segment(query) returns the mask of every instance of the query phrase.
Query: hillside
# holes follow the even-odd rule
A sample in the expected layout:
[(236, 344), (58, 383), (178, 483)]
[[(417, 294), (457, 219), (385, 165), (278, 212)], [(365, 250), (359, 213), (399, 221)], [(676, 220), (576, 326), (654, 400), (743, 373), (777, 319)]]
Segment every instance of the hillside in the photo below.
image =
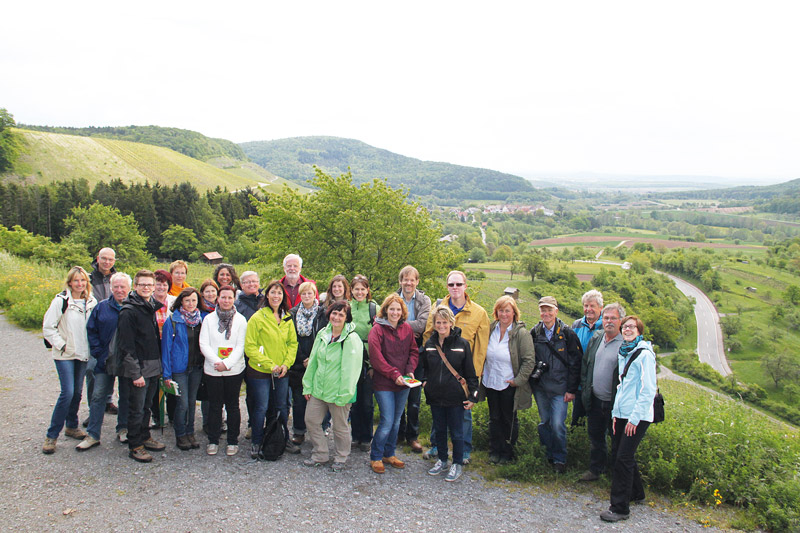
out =
[(350, 168), (357, 183), (368, 181), (374, 178), (386, 178), (393, 187), (407, 186), (412, 195), (420, 197), (430, 196), (446, 200), (500, 200), (517, 199), (521, 200), (550, 199), (550, 194), (536, 189), (524, 178), (491, 170), (455, 165), (447, 163), (426, 161), (404, 156), (371, 146), (356, 140), (333, 137), (313, 136), (241, 143), (241, 147), (250, 159), (274, 173), (297, 183), (303, 184), (314, 175), (313, 165), (330, 174), (346, 173)]
[(727, 188), (717, 188), (698, 191), (686, 191), (667, 193), (656, 195), (661, 199), (712, 199), (721, 201), (732, 200), (752, 203), (760, 201), (768, 200), (785, 195), (795, 195), (800, 194), (800, 179), (795, 179), (785, 182), (771, 185), (759, 186), (742, 186)]
[(3, 176), (41, 184), (56, 181), (84, 178), (92, 185), (98, 182), (119, 178), (126, 182), (158, 182), (165, 185), (172, 185), (187, 181), (202, 190), (220, 187), (234, 190), (266, 184), (264, 188), (268, 191), (278, 191), (286, 181), (269, 174), (246, 170), (252, 165), (242, 161), (230, 160), (223, 168), (198, 160), (164, 147), (119, 140), (16, 129), (24, 145), (13, 171)]

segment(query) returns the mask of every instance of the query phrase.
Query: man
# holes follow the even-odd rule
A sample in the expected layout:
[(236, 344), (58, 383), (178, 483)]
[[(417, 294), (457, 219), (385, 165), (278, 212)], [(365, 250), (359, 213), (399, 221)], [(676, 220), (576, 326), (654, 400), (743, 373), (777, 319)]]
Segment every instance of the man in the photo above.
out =
[(241, 291), (237, 297), (235, 303), (235, 309), (249, 320), (256, 311), (260, 308), (263, 298), (259, 285), (260, 283), (259, 275), (253, 271), (245, 271), (240, 277), (241, 286)]
[[(461, 328), (461, 336), (470, 343), (476, 375), (480, 380), (485, 360), (489, 337), (489, 321), (487, 313), (482, 307), (471, 301), (467, 293), (467, 280), (465, 274), (460, 271), (451, 271), (447, 276), (447, 286), (449, 295), (436, 305), (445, 305), (449, 307), (455, 316), (455, 326)], [(469, 464), (472, 446), (472, 410), (464, 410), (464, 446), (463, 464)], [(432, 312), (428, 318), (423, 339), (423, 343), (430, 337), (434, 330), (433, 317)], [(428, 458), (435, 458), (438, 454), (436, 448), (432, 447), (423, 457)], [(432, 431), (431, 440), (435, 437)]]
[[(131, 286), (131, 278), (127, 273), (117, 272), (111, 278), (111, 296), (98, 304), (93, 311), (87, 323), (87, 332), (91, 356), (89, 366), (93, 366), (95, 380), (93, 396), (89, 398), (90, 411), (87, 435), (76, 447), (78, 451), (85, 451), (99, 444), (107, 397), (113, 389), (115, 377), (106, 373), (105, 366), (108, 355), (109, 344), (117, 328), (119, 315), (123, 302), (130, 292)], [(120, 390), (120, 406), (116, 430), (120, 442), (127, 442), (128, 395)]]
[(291, 308), (297, 305), (302, 301), (298, 290), (301, 283), (308, 281), (315, 284), (314, 280), (305, 277), (300, 274), (302, 267), (302, 258), (296, 254), (288, 254), (283, 261), (283, 266), (285, 275), (280, 281), (287, 295)]
[(597, 332), (590, 340), (583, 357), (581, 369), (581, 399), (587, 414), (587, 429), (591, 445), (589, 470), (580, 477), (580, 481), (595, 481), (606, 469), (608, 461), (606, 439), (611, 430), (613, 399), (615, 391), (613, 385), (615, 375), (618, 371), (618, 353), (623, 340), (620, 330), (621, 319), (625, 316), (625, 309), (618, 303), (612, 303), (603, 308), (602, 315), (603, 332)]
[[(601, 330), (602, 326), (601, 310), (603, 307), (603, 295), (598, 291), (593, 289), (585, 293), (582, 297), (582, 302), (584, 313), (584, 317), (573, 322), (572, 328), (578, 336), (580, 340), (582, 349), (585, 354), (589, 341), (596, 332)], [(573, 403), (573, 414), (571, 424), (573, 427), (583, 425), (582, 419), (587, 415), (584, 409), (583, 402), (578, 401)]]
[[(417, 288), (419, 281), (419, 271), (409, 264), (399, 271), (399, 281), (400, 287), (397, 292), (403, 299), (408, 310), (407, 322), (413, 330), (418, 347), (422, 346), (422, 339), (430, 312), (431, 303), (430, 298)], [(413, 453), (422, 453), (422, 447), (418, 440), (419, 432), (419, 414), (421, 399), (421, 386), (410, 389), (407, 404), (407, 408), (401, 416), (398, 440), (405, 438)], [(421, 373), (422, 358), (415, 371), (415, 376)]]
[(152, 297), (155, 285), (155, 274), (148, 270), (140, 270), (134, 277), (134, 290), (124, 301), (119, 314), (118, 323), (117, 344), (122, 356), (121, 382), (120, 392), (128, 397), (128, 433), (129, 457), (139, 462), (151, 462), (153, 457), (146, 451), (162, 451), (166, 446), (152, 438), (150, 434), (150, 408), (158, 388), (158, 383), (161, 372), (161, 347), (159, 331), (155, 313), (163, 305)]
[[(92, 292), (99, 303), (112, 296), (110, 286), (112, 276), (117, 272), (114, 266), (116, 261), (115, 252), (112, 248), (105, 247), (100, 250), (96, 259), (92, 264), (93, 270), (90, 275), (90, 282), (92, 286)], [(87, 399), (91, 400), (93, 396), (94, 384), (94, 375), (92, 371), (87, 371), (86, 376)], [(118, 410), (117, 406), (113, 404), (113, 382), (105, 405), (106, 412), (110, 414), (117, 414)], [(88, 417), (84, 422), (84, 427), (88, 427)]]
[(578, 336), (558, 318), (558, 307), (556, 299), (550, 295), (539, 299), (539, 306), (541, 321), (530, 331), (533, 337), (536, 361), (545, 363), (548, 367), (539, 380), (533, 384), (533, 391), (540, 417), (538, 429), (541, 444), (545, 446), (548, 460), (557, 473), (564, 473), (566, 469), (567, 453), (566, 430), (566, 420), (568, 404), (573, 401), (579, 388), (582, 352)]

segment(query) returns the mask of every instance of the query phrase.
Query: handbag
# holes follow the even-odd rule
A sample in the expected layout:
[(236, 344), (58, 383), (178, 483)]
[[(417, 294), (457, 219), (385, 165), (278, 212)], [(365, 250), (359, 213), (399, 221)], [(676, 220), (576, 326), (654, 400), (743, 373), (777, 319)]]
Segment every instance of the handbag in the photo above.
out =
[[(653, 405), (653, 409), (654, 415), (652, 424), (663, 422), (665, 418), (664, 399), (660, 392), (660, 390), (657, 386), (657, 392), (654, 398)], [(619, 376), (620, 382), (626, 376), (631, 364), (639, 355), (643, 349), (641, 348), (631, 354), (631, 356), (624, 368), (623, 373)]]
[(451, 373), (460, 384), (465, 393), (465, 399), (468, 400), (470, 399), (470, 395), (468, 387), (466, 381), (452, 366), (447, 359), (442, 350), (437, 344), (436, 348), (443, 362)]

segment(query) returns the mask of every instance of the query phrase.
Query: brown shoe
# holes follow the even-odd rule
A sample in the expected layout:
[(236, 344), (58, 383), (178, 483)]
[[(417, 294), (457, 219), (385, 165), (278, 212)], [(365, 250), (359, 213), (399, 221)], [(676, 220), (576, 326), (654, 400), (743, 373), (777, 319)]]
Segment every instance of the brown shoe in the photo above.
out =
[(294, 444), (299, 446), (303, 444), (305, 440), (305, 435), (303, 434), (297, 434), (293, 436), (291, 440)]
[(381, 474), (385, 473), (385, 468), (382, 461), (371, 461), (371, 467), (374, 473)]
[(411, 447), (411, 451), (414, 453), (422, 453), (423, 449), (421, 444), (420, 444), (418, 440), (414, 439), (415, 440), (411, 440), (407, 441), (407, 444)]
[(147, 463), (151, 462), (153, 458), (145, 449), (143, 445), (129, 451), (129, 457), (132, 458), (138, 462)]
[(194, 433), (190, 434), (187, 434), (186, 437), (192, 449), (199, 449), (199, 444), (197, 441)]
[(402, 469), (405, 467), (405, 463), (401, 460), (395, 456), (390, 457), (384, 457), (381, 462), (388, 464), (393, 467), (397, 469)]
[(65, 436), (78, 440), (83, 440), (88, 434), (80, 428), (65, 428)]
[(192, 447), (188, 436), (180, 436), (176, 438), (176, 446), (181, 450), (186, 451), (192, 449)]
[(46, 437), (44, 443), (42, 447), (42, 453), (47, 454), (53, 454), (56, 450), (56, 443), (57, 439), (49, 438)]
[(143, 445), (147, 450), (154, 451), (161, 451), (165, 449), (166, 445), (155, 440), (152, 437), (144, 441)]

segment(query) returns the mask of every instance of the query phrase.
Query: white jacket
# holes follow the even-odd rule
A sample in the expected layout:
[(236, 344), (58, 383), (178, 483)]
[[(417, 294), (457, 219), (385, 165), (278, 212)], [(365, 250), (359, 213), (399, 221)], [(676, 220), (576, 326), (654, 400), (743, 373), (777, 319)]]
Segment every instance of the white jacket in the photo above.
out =
[[(204, 373), (210, 376), (229, 376), (238, 375), (245, 370), (244, 349), (247, 320), (241, 313), (236, 312), (233, 318), (230, 339), (225, 340), (225, 334), (219, 332), (219, 318), (216, 311), (209, 314), (204, 318), (201, 329), (199, 339), (200, 348), (205, 358)], [(214, 363), (223, 361), (228, 370), (221, 372), (215, 370)], [(223, 359), (219, 352), (220, 348), (232, 348), (231, 353)]]
[[(90, 314), (97, 304), (97, 300), (92, 296), (87, 300), (81, 300), (77, 302), (73, 299), (68, 289), (65, 294), (61, 293), (57, 294), (44, 316), (42, 327), (44, 337), (52, 346), (53, 358), (57, 360), (73, 360), (88, 361), (90, 352), (86, 327)], [(62, 315), (63, 303), (67, 299), (67, 307)]]

